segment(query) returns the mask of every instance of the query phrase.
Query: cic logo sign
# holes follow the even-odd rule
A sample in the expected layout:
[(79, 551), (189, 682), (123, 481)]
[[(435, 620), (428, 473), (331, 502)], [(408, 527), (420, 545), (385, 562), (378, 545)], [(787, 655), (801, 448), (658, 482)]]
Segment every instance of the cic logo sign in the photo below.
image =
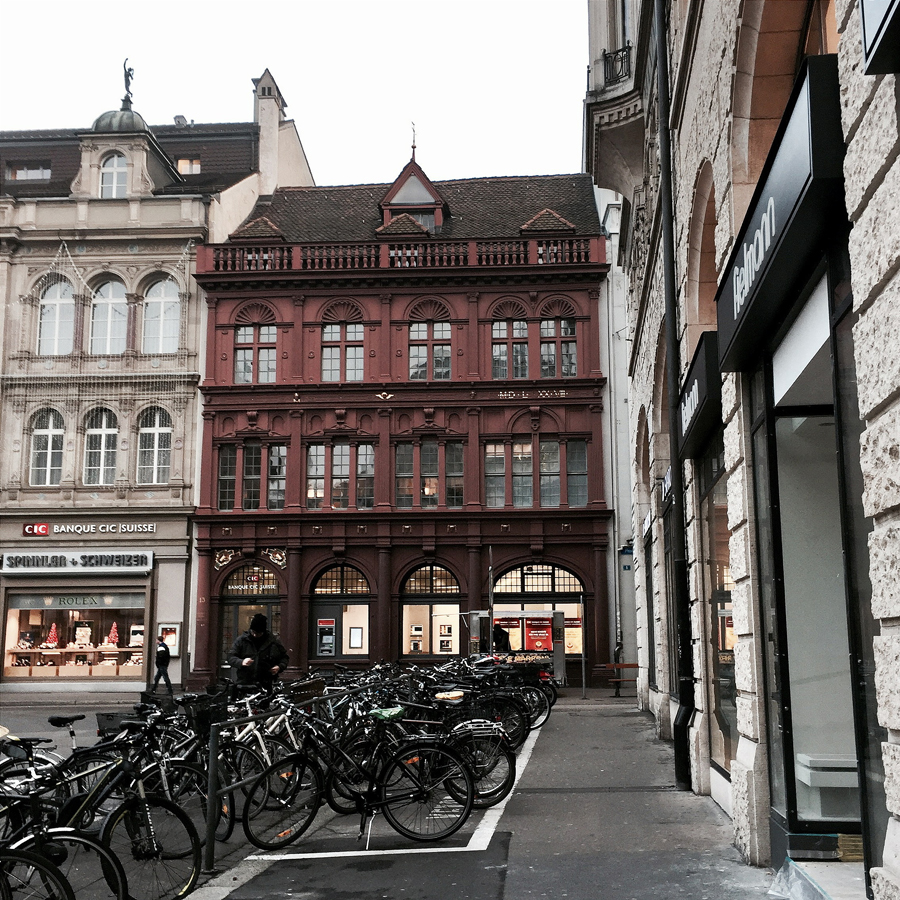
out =
[(28, 523), (23, 525), (23, 536), (48, 536), (50, 532), (48, 523)]

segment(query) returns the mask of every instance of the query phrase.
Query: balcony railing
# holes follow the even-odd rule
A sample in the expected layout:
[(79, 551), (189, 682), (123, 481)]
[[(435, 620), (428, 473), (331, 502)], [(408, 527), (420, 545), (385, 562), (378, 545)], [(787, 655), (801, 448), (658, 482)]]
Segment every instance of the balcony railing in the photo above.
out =
[(631, 57), (632, 43), (628, 41), (625, 47), (609, 52), (604, 50), (603, 54), (604, 76), (604, 84), (607, 86), (616, 84), (631, 77)]
[(218, 245), (197, 247), (197, 273), (305, 271), (347, 271), (376, 269), (498, 267), (601, 264), (605, 262), (604, 242), (598, 237), (564, 237), (533, 240), (523, 239), (483, 241), (434, 241), (309, 244), (265, 246), (249, 245)]

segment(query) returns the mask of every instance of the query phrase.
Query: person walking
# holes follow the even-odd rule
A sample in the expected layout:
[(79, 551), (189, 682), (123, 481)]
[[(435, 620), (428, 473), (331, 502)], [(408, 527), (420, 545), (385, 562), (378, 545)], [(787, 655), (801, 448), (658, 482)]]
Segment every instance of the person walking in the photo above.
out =
[(158, 682), (162, 679), (165, 683), (169, 696), (173, 696), (173, 690), (170, 678), (168, 672), (168, 668), (171, 657), (170, 649), (161, 634), (158, 638), (155, 661), (156, 665), (156, 671), (152, 688), (151, 693), (156, 693)]
[(264, 688), (269, 688), (288, 664), (289, 657), (285, 648), (268, 630), (268, 621), (265, 615), (258, 613), (251, 618), (249, 629), (236, 639), (229, 655), (229, 661), (235, 674), (238, 685), (257, 685)]

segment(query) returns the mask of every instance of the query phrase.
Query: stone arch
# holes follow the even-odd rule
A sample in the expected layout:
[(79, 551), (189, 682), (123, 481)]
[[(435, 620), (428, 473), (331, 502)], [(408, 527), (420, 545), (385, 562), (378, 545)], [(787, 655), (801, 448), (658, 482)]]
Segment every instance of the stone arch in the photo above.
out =
[(745, 214), (789, 97), (796, 73), (803, 32), (807, 19), (807, 3), (776, 0), (743, 0), (740, 13), (741, 24), (737, 42), (732, 103), (731, 161), (734, 223), (740, 223)]
[(234, 317), (234, 324), (271, 324), (276, 322), (277, 318), (275, 313), (271, 307), (267, 304), (255, 301), (244, 304), (238, 308)]
[(694, 190), (693, 204), (688, 229), (687, 283), (685, 292), (684, 315), (685, 332), (683, 336), (685, 348), (684, 361), (688, 362), (692, 359), (702, 332), (717, 329), (715, 298), (717, 289), (716, 248), (715, 241), (717, 220), (715, 187), (711, 165), (707, 160), (701, 167)]
[(542, 318), (572, 318), (577, 316), (578, 312), (574, 303), (567, 296), (555, 296), (545, 300), (541, 306), (539, 313)]
[(528, 318), (529, 312), (526, 306), (519, 298), (511, 297), (503, 297), (496, 301), (490, 310), (489, 314), (491, 319), (506, 320), (520, 320)]
[(437, 297), (425, 297), (415, 301), (410, 309), (408, 317), (410, 321), (445, 321), (451, 319), (451, 313), (445, 301)]
[(362, 322), (364, 317), (361, 309), (357, 303), (351, 299), (343, 298), (341, 299), (336, 299), (327, 304), (323, 310), (321, 317), (322, 322)]

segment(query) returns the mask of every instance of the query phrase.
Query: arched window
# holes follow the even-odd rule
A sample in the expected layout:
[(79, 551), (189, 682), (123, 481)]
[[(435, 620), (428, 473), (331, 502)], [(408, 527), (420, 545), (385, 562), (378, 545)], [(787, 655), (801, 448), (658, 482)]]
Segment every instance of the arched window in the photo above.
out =
[[(450, 655), (459, 653), (460, 641), (460, 585), (455, 575), (444, 567), (433, 563), (429, 563), (416, 569), (408, 576), (401, 589), (402, 615), (400, 650), (402, 655)], [(457, 602), (447, 602), (455, 597)]]
[(351, 565), (341, 564), (322, 571), (315, 584), (312, 593), (310, 635), (311, 639), (310, 656), (320, 658), (342, 656), (358, 657), (368, 655), (369, 645), (369, 611), (373, 598), (370, 584), (364, 573)]
[[(547, 612), (558, 609), (564, 613), (565, 631), (565, 653), (581, 655), (583, 640), (583, 583), (575, 574), (561, 567), (547, 564), (528, 564), (510, 570), (500, 576), (494, 583), (494, 609), (502, 612)], [(494, 619), (509, 633), (511, 650), (546, 650), (532, 642), (527, 617), (501, 616)]]
[(236, 638), (249, 628), (250, 619), (259, 612), (268, 618), (268, 629), (273, 635), (280, 636), (281, 590), (278, 579), (274, 571), (263, 565), (251, 563), (239, 567), (228, 575), (221, 589), (220, 617), (220, 648), (224, 663)]
[(95, 291), (92, 304), (90, 353), (96, 355), (122, 354), (126, 348), (128, 309), (124, 284), (111, 280), (101, 284)]
[(125, 198), (127, 194), (127, 163), (124, 155), (120, 153), (113, 153), (106, 157), (101, 164), (100, 177), (100, 197), (104, 199), (118, 199)]
[(171, 278), (157, 282), (147, 291), (144, 306), (142, 351), (147, 354), (175, 353), (178, 349), (180, 334), (181, 303), (177, 284)]
[(32, 419), (30, 482), (31, 486), (44, 486), (59, 485), (61, 480), (64, 433), (64, 422), (62, 416), (54, 409), (46, 408), (38, 411)]
[(169, 480), (172, 431), (172, 419), (163, 408), (153, 407), (141, 413), (139, 423), (137, 483), (142, 484), (165, 484)]
[(45, 288), (41, 295), (38, 349), (39, 355), (62, 355), (71, 353), (73, 349), (75, 310), (74, 292), (68, 281), (59, 280)]
[(111, 485), (115, 482), (116, 464), (116, 448), (118, 432), (117, 418), (110, 410), (103, 408), (96, 408), (87, 415), (85, 426), (84, 485)]

